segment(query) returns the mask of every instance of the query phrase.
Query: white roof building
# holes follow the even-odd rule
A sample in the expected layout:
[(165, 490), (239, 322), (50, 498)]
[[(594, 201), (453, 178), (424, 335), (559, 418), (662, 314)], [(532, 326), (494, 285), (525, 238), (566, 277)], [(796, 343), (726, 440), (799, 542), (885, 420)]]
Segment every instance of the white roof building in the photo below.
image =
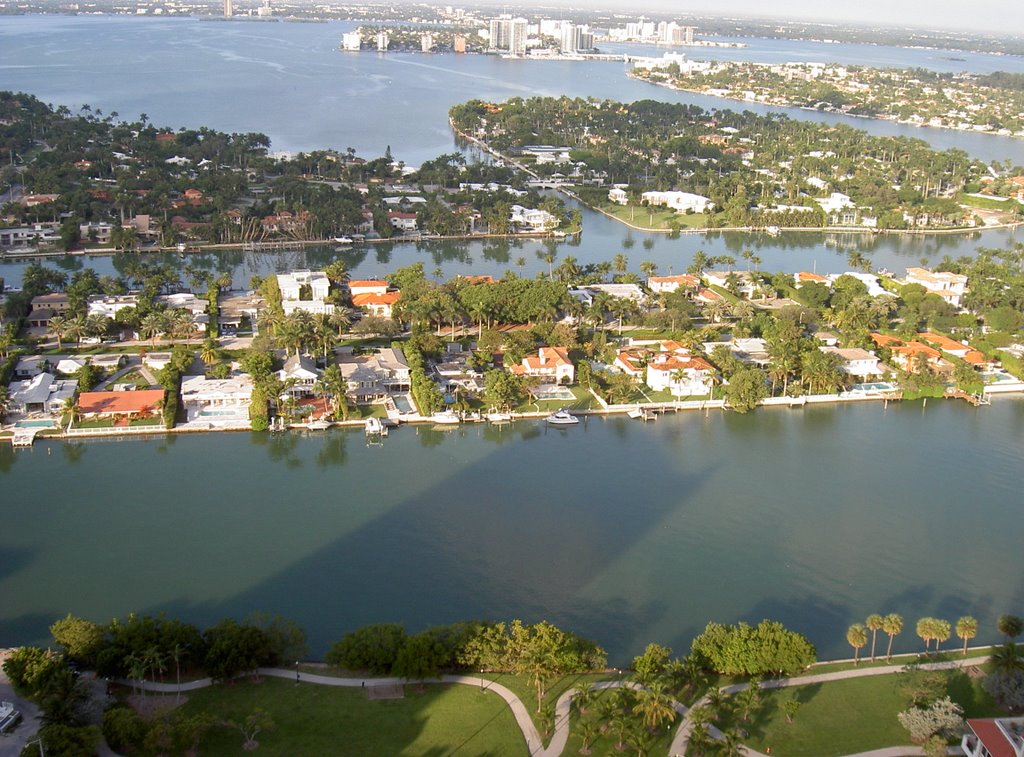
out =
[(924, 287), (930, 294), (935, 294), (956, 307), (960, 307), (963, 297), (967, 292), (968, 276), (949, 272), (935, 272), (919, 267), (907, 267), (906, 272), (905, 284), (918, 284)]
[(841, 211), (845, 209), (850, 209), (855, 207), (855, 205), (850, 197), (842, 193), (834, 192), (829, 197), (823, 198), (813, 198), (816, 203), (820, 205), (825, 212), (830, 215)]
[(41, 373), (28, 380), (9, 384), (9, 406), (11, 411), (22, 414), (41, 413), (52, 415), (61, 413), (66, 400), (74, 396), (78, 384), (78, 380), (59, 380), (49, 373)]
[(659, 206), (667, 206), (680, 213), (690, 212), (701, 213), (707, 209), (714, 207), (714, 203), (707, 197), (691, 193), (678, 191), (649, 191), (642, 194), (641, 199), (650, 205)]
[[(330, 282), (326, 274), (321, 271), (312, 271), (303, 269), (284, 274), (277, 274), (276, 278), (282, 299), (282, 308), (286, 316), (299, 309), (314, 314), (329, 314), (334, 312), (334, 305), (325, 301), (330, 292)], [(309, 288), (308, 297), (302, 298), (304, 286)]]
[(114, 318), (119, 311), (128, 308), (136, 307), (138, 303), (138, 294), (116, 295), (115, 296), (95, 295), (89, 296), (87, 300), (88, 315), (96, 315), (109, 318)]
[(181, 383), (181, 395), (188, 421), (203, 420), (223, 421), (229, 418), (248, 420), (248, 409), (252, 399), (253, 381), (249, 375), (242, 374), (224, 379), (210, 379), (202, 375), (184, 376)]

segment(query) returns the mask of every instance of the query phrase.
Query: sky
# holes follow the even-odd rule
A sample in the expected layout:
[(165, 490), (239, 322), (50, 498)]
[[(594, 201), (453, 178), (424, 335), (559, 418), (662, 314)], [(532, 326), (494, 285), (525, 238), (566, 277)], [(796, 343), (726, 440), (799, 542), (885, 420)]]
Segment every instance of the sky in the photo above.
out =
[[(660, 12), (690, 13), (713, 16), (743, 16), (829, 22), (856, 22), (863, 25), (889, 26), (894, 25), (923, 27), (934, 29), (963, 29), (999, 32), (1003, 34), (1024, 35), (1024, 3), (1019, 0), (858, 0), (854, 2), (811, 0), (639, 0), (568, 0), (565, 6), (599, 8), (627, 7), (636, 13), (645, 8)], [(561, 5), (560, 0), (548, 0), (547, 5)]]

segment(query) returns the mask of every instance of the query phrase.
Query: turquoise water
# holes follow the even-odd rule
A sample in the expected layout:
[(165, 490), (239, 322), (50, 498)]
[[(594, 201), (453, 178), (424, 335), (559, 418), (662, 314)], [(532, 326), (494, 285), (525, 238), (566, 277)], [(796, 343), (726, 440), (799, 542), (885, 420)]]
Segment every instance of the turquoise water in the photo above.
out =
[(47, 419), (45, 420), (27, 420), (19, 421), (14, 425), (18, 428), (53, 428), (57, 426), (57, 421)]
[(854, 384), (851, 389), (853, 391), (870, 392), (891, 391), (897, 388), (892, 384), (881, 382), (873, 382), (871, 383)]
[(247, 417), (247, 410), (244, 408), (240, 409), (203, 409), (198, 415), (198, 417)]
[[(683, 650), (708, 620), (777, 618), (810, 635), (825, 656), (846, 655), (845, 629), (871, 612), (900, 612), (910, 620), (930, 613), (954, 620), (968, 611), (981, 619), (979, 642), (996, 640), (995, 617), (1024, 606), (1020, 472), (1024, 454), (1024, 399), (996, 398), (990, 408), (943, 402), (763, 409), (748, 415), (690, 412), (642, 425), (624, 418), (592, 418), (565, 432), (537, 421), (455, 427), (447, 432), (403, 426), (377, 447), (367, 448), (362, 430), (319, 434), (205, 434), (132, 441), (39, 442), (29, 451), (0, 446), (3, 528), (0, 540), (0, 643), (42, 640), (52, 620), (70, 611), (102, 621), (130, 612), (166, 612), (204, 623), (259, 610), (284, 614), (308, 628), (315, 654), (344, 632), (369, 622), (400, 621), (415, 629), (468, 617), (551, 619), (599, 640), (621, 664), (653, 639)], [(909, 631), (897, 643), (905, 651), (918, 647)]]

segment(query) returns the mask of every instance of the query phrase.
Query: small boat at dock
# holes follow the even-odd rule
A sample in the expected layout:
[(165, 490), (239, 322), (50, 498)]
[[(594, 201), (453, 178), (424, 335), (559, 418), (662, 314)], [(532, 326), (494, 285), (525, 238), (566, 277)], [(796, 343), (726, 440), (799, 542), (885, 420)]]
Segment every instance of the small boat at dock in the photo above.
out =
[(579, 418), (569, 413), (566, 409), (563, 408), (545, 418), (546, 422), (553, 425), (574, 425), (579, 423)]

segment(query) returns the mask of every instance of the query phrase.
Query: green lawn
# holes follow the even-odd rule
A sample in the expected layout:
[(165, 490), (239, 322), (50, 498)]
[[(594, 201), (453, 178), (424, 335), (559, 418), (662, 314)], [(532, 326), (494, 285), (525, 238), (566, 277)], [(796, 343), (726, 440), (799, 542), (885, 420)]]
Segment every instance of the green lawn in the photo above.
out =
[[(761, 706), (747, 723), (737, 715), (727, 716), (722, 724), (725, 730), (735, 725), (748, 732), (745, 743), (763, 753), (770, 747), (772, 752), (787, 757), (830, 757), (885, 747), (911, 744), (908, 735), (897, 720), (897, 713), (908, 708), (911, 702), (902, 687), (899, 675), (887, 675), (820, 684), (814, 684), (763, 692)], [(964, 708), (967, 717), (990, 717), (1001, 713), (981, 687), (980, 679), (969, 677), (961, 671), (945, 672), (948, 694)], [(786, 724), (781, 703), (793, 699), (800, 701), (801, 705), (792, 724)]]
[(149, 389), (152, 385), (144, 378), (140, 370), (133, 370), (119, 377), (115, 382), (117, 384), (134, 384), (139, 389)]
[(701, 213), (687, 214), (680, 214), (670, 209), (663, 207), (650, 207), (624, 206), (612, 203), (601, 204), (600, 209), (620, 220), (631, 225), (644, 228), (669, 230), (673, 223), (683, 229), (698, 229), (707, 227), (707, 216)]
[[(454, 753), (480, 755), (525, 755), (525, 743), (508, 707), (500, 698), (467, 686), (429, 685), (422, 693), (407, 685), (405, 699), (390, 701), (369, 701), (362, 690), (327, 687), (268, 678), (260, 683), (243, 682), (232, 686), (217, 686), (190, 693), (184, 711), (188, 714), (206, 710), (219, 719), (242, 719), (258, 707), (266, 711), (277, 727), (258, 736), (258, 754), (267, 756), (336, 755), (437, 755)], [(217, 728), (202, 741), (203, 754), (244, 755), (239, 731)]]
[(1013, 212), (1017, 206), (1013, 199), (1007, 198), (995, 198), (997, 197), (985, 198), (972, 196), (962, 193), (958, 193), (955, 199), (957, 203), (967, 206), (972, 207)]
[[(99, 419), (97, 420), (82, 420), (75, 423), (73, 427), (85, 429), (98, 428), (116, 428), (115, 423), (112, 419)], [(129, 420), (128, 427), (162, 426), (164, 422), (162, 418), (158, 417), (151, 417), (147, 418)]]
[(575, 399), (571, 400), (552, 399), (535, 402), (526, 402), (513, 410), (518, 413), (533, 412), (553, 412), (564, 407), (576, 410), (597, 409), (601, 406), (587, 388), (577, 385), (567, 387), (573, 394)]

